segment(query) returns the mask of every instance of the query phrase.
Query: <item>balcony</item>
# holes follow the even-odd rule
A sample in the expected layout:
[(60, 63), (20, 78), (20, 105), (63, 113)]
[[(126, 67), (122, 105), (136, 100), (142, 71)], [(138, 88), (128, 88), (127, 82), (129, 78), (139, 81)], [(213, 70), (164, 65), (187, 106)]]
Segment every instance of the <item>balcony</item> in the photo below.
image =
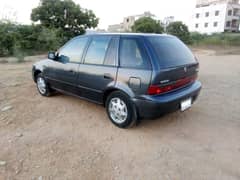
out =
[(238, 19), (234, 19), (230, 21), (228, 21), (226, 22), (225, 27), (225, 31), (227, 31), (234, 32), (239, 31), (239, 20)]
[(238, 17), (240, 18), (240, 9), (233, 9), (233, 16)]

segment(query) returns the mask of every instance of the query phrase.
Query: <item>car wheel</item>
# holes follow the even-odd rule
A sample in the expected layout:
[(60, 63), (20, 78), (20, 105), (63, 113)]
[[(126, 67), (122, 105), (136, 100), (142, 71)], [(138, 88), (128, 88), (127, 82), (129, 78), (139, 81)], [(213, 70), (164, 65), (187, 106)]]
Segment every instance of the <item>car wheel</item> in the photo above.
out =
[(37, 75), (36, 82), (37, 88), (39, 93), (43, 96), (47, 96), (47, 97), (51, 96), (52, 92), (51, 94), (51, 90), (45, 79), (41, 73)]
[(108, 96), (106, 103), (106, 108), (108, 116), (112, 122), (112, 123), (121, 128), (129, 128), (135, 125), (137, 120), (137, 115), (135, 106), (131, 101), (129, 97), (125, 94), (119, 91), (115, 91)]

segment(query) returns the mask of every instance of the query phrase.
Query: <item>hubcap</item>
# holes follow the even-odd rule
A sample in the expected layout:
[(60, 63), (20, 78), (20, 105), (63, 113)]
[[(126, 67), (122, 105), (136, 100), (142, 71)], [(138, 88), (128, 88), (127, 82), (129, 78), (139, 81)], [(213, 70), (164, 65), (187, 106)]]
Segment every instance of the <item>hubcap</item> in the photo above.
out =
[(41, 94), (45, 94), (46, 90), (46, 85), (45, 80), (41, 77), (40, 76), (37, 80), (37, 86)]
[(112, 98), (110, 101), (108, 108), (110, 115), (113, 121), (119, 124), (124, 123), (122, 122), (126, 121), (128, 114), (127, 107), (124, 101), (123, 101), (119, 98)]

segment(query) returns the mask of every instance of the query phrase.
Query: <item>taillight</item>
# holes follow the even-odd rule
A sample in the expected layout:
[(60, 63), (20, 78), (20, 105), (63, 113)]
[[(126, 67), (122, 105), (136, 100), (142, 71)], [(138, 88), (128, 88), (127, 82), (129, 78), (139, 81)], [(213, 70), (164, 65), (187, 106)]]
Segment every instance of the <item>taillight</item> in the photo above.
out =
[(156, 95), (168, 92), (172, 90), (176, 89), (193, 82), (196, 80), (197, 76), (191, 76), (193, 77), (189, 77), (181, 79), (176, 81), (172, 84), (163, 86), (155, 85), (150, 85), (150, 87), (148, 89), (148, 94), (151, 95)]
[(151, 95), (160, 94), (161, 92), (161, 88), (159, 86), (155, 85), (150, 85), (150, 87), (148, 89), (148, 94)]

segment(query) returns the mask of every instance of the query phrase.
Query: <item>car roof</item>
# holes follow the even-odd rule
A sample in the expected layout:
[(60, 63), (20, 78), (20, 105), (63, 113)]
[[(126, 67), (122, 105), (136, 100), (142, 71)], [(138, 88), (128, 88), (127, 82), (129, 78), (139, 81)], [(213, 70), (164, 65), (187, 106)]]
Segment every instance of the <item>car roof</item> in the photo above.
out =
[(89, 36), (104, 36), (108, 35), (113, 36), (118, 36), (116, 35), (121, 36), (139, 36), (148, 37), (153, 36), (168, 37), (174, 37), (174, 36), (167, 34), (163, 34), (147, 33), (96, 33), (98, 32), (94, 33), (81, 35), (78, 37)]

